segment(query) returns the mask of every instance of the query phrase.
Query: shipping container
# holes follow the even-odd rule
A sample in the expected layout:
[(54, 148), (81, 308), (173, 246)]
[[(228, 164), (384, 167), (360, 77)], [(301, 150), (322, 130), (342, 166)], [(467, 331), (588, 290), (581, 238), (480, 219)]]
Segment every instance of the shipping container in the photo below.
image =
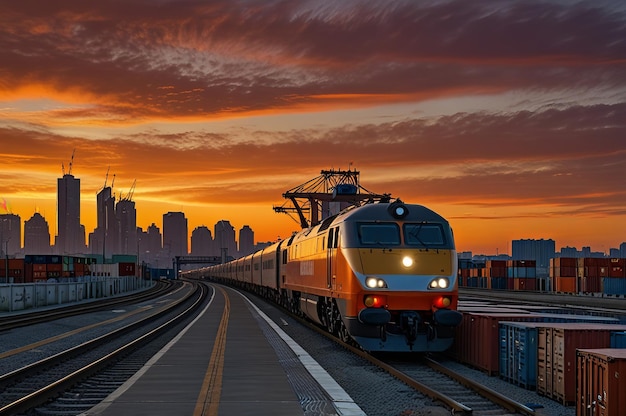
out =
[(626, 295), (626, 278), (607, 277), (603, 277), (602, 280), (602, 293), (613, 296), (618, 295)]
[(622, 331), (613, 331), (615, 332), (611, 332), (610, 339), (610, 348), (626, 348), (626, 332)]
[(539, 327), (537, 337), (537, 393), (552, 398), (565, 405), (576, 404), (576, 349), (587, 348), (609, 348), (611, 331), (620, 331), (626, 329), (624, 325), (601, 324), (595, 323), (560, 323), (545, 327)]
[(609, 277), (619, 277), (623, 278), (626, 277), (626, 258), (611, 258), (609, 262)]
[(491, 285), (490, 289), (506, 290), (507, 288), (507, 279), (506, 275), (501, 277), (491, 277), (490, 279)]
[(541, 315), (521, 312), (510, 313), (498, 311), (481, 313), (473, 312), (463, 312), (462, 322), (456, 329), (455, 343), (451, 352), (460, 361), (485, 372), (489, 375), (495, 375), (499, 373), (499, 356), (500, 340), (499, 323), (509, 321), (519, 322), (528, 321), (541, 321)]
[[(500, 330), (499, 373), (501, 378), (526, 389), (535, 389), (537, 381), (537, 340), (538, 328), (550, 328), (557, 327), (564, 323), (572, 322), (610, 324), (619, 324), (619, 320), (611, 318), (565, 314), (547, 314), (542, 316), (542, 322), (500, 322)], [(618, 332), (610, 332), (611, 337)]]
[(581, 277), (580, 276), (578, 286), (579, 292), (588, 293), (602, 293), (602, 278), (597, 275), (585, 275)]
[(514, 283), (514, 290), (519, 291), (532, 291), (536, 290), (536, 278), (515, 278), (513, 279)]
[(596, 416), (626, 416), (626, 349), (579, 349), (577, 353), (577, 385), (576, 416), (583, 416), (591, 415)]
[(577, 277), (557, 277), (554, 283), (554, 291), (561, 293), (577, 293)]
[(537, 326), (544, 324), (539, 322), (501, 322), (499, 328), (500, 333), (499, 370), (500, 377), (509, 382), (524, 388), (534, 390), (536, 385), (537, 363)]

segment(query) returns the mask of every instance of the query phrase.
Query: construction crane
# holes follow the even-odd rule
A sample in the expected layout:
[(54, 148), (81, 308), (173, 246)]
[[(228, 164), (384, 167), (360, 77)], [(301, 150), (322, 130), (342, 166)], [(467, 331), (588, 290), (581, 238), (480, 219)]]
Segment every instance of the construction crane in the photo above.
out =
[[(389, 201), (391, 198), (390, 194), (379, 194), (371, 192), (360, 185), (359, 180), (360, 171), (355, 170), (332, 170), (322, 170), (319, 176), (308, 181), (285, 192), (283, 196), (287, 201), (280, 206), (273, 206), (274, 211), (288, 214), (295, 213), (302, 228), (307, 228), (319, 224), (326, 216), (330, 215), (329, 203), (336, 202), (343, 208), (352, 205), (357, 206), (367, 202), (382, 201)], [(305, 217), (305, 213), (309, 213), (309, 218)], [(290, 202), (294, 206), (287, 206)]]
[[(69, 164), (68, 175), (71, 175), (72, 166), (75, 153), (75, 148), (72, 153), (71, 159)], [(62, 163), (62, 173), (64, 177), (66, 175), (64, 163)]]
[(135, 179), (128, 193), (124, 196), (124, 195), (121, 191), (120, 194), (120, 201), (124, 200), (125, 201), (131, 201), (134, 193), (134, 191), (136, 184), (136, 179)]
[(103, 189), (106, 188), (107, 184), (108, 178), (110, 167), (110, 165), (107, 169), (106, 173), (105, 178)]

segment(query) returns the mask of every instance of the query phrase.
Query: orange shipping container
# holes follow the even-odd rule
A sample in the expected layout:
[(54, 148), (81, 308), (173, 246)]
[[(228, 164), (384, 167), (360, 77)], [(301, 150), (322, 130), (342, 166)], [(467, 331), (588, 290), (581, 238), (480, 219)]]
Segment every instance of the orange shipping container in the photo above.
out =
[(576, 415), (581, 416), (587, 415), (604, 416), (621, 416), (626, 415), (626, 349), (603, 349), (587, 350), (583, 349), (577, 351), (577, 392)]
[(556, 292), (575, 293), (577, 292), (576, 285), (577, 281), (577, 277), (556, 277), (554, 287)]

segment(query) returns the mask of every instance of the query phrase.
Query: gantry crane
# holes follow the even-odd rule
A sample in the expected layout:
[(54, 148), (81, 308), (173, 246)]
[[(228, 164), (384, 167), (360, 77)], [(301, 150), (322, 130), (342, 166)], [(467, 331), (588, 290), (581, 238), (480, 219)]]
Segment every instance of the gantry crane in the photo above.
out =
[[(332, 170), (322, 170), (319, 176), (289, 190), (282, 195), (287, 200), (280, 206), (273, 206), (274, 211), (289, 214), (296, 212), (301, 228), (307, 228), (318, 224), (323, 220), (329, 203), (336, 202), (343, 208), (352, 205), (358, 206), (366, 202), (383, 201), (389, 201), (391, 197), (389, 194), (379, 194), (371, 192), (360, 185), (359, 180), (360, 171), (355, 170)], [(309, 212), (309, 218), (305, 217), (305, 212)], [(290, 202), (294, 206), (287, 206)], [(322, 218), (319, 217), (322, 212)]]

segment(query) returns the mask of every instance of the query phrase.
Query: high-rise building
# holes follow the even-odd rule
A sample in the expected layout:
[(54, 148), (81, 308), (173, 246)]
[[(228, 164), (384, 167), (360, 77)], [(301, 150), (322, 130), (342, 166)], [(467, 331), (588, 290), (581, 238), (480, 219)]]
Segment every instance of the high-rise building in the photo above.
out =
[(191, 238), (191, 255), (196, 256), (205, 256), (216, 255), (212, 254), (213, 248), (213, 240), (211, 232), (207, 227), (203, 225), (196, 228), (192, 231)]
[(537, 240), (533, 239), (524, 239), (520, 240), (512, 240), (512, 260), (536, 260), (537, 277), (549, 277), (550, 259), (555, 257), (555, 242), (551, 239), (544, 240), (544, 239)]
[(115, 216), (115, 198), (112, 194), (112, 188), (106, 185), (97, 195), (97, 225), (90, 237), (89, 245), (91, 253), (96, 255), (109, 256), (109, 257), (117, 251), (117, 220)]
[(118, 252), (114, 254), (137, 255), (138, 253), (137, 236), (136, 213), (135, 204), (131, 199), (126, 198), (120, 200), (116, 205), (116, 215), (119, 233), (119, 241)]
[(228, 220), (219, 220), (214, 227), (214, 240), (220, 255), (225, 259), (229, 257), (237, 257), (237, 245), (235, 239), (235, 230)]
[(248, 225), (244, 225), (239, 231), (239, 256), (245, 256), (254, 252), (255, 248), (254, 243), (254, 233), (252, 229)]
[(24, 254), (51, 254), (50, 235), (49, 224), (41, 214), (36, 212), (31, 218), (24, 223)]
[(84, 227), (80, 224), (80, 180), (69, 174), (64, 174), (62, 178), (58, 178), (57, 183), (57, 234), (55, 242), (55, 252), (58, 254), (82, 254), (86, 251)]
[(626, 242), (622, 242), (619, 247), (619, 251), (620, 253), (619, 257), (622, 258), (626, 258)]
[(19, 215), (8, 213), (6, 214), (0, 214), (0, 255), (4, 258), (7, 254), (10, 256), (15, 256), (21, 251), (21, 219)]
[(184, 256), (188, 255), (188, 224), (183, 212), (169, 212), (163, 215), (163, 249), (168, 252), (169, 257)]

